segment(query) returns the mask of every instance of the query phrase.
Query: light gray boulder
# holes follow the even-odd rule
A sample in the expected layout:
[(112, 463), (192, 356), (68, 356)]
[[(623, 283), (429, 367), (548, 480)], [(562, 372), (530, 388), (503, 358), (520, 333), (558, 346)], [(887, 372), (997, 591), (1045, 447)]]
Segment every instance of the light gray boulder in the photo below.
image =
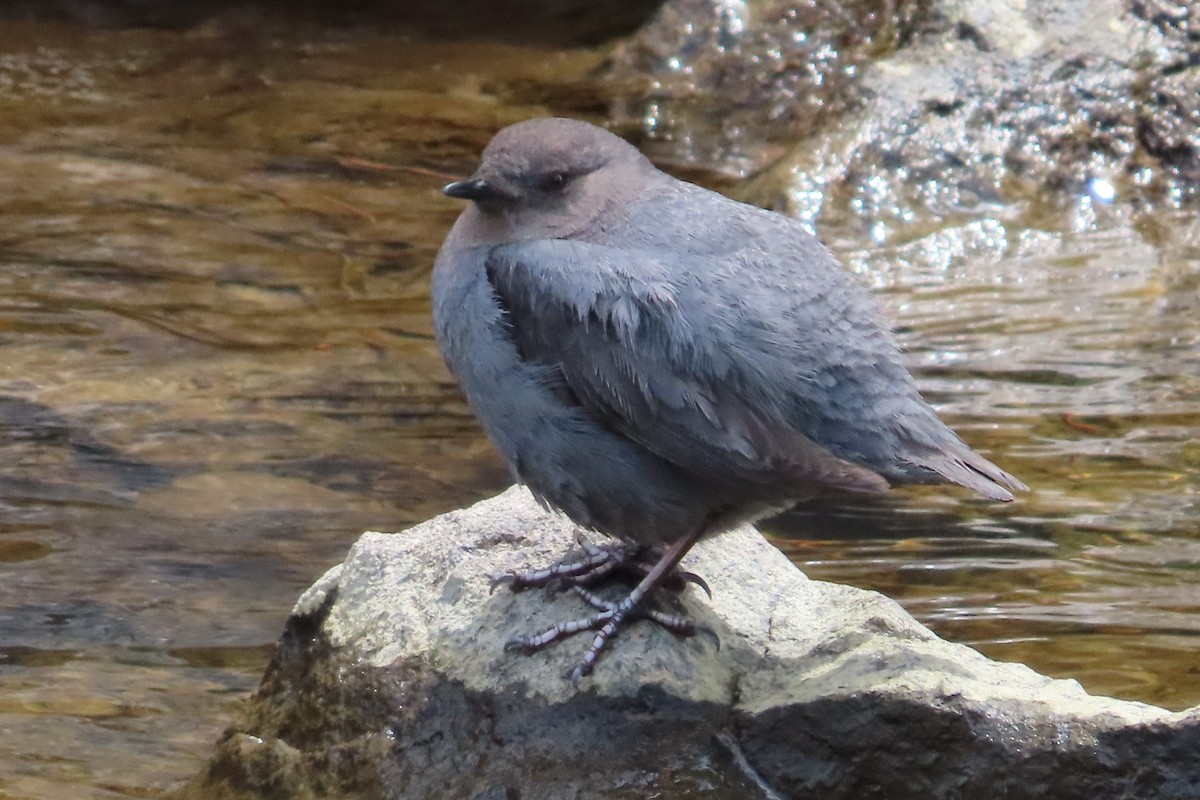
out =
[(1200, 708), (1176, 714), (1152, 706), (1089, 695), (1074, 681), (1048, 679), (1021, 665), (993, 662), (967, 647), (940, 640), (892, 601), (874, 592), (809, 580), (752, 528), (741, 528), (699, 545), (683, 563), (712, 586), (713, 599), (689, 585), (678, 601), (688, 614), (716, 630), (722, 646), (703, 636), (683, 640), (647, 622), (625, 629), (577, 691), (566, 677), (586, 647), (585, 635), (528, 657), (503, 650), (507, 639), (590, 611), (573, 593), (489, 591), (489, 575), (549, 564), (574, 544), (574, 526), (542, 510), (524, 489), (516, 488), (464, 510), (451, 512), (399, 534), (365, 533), (346, 557), (301, 597), (258, 694), (183, 797), (516, 798), (922, 798), (1200, 798)]

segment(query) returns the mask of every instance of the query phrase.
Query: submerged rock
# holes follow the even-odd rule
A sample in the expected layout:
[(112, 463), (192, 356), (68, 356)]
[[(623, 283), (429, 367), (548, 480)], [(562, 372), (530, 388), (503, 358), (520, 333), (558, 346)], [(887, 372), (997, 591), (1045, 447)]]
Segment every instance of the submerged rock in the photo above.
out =
[(366, 533), (338, 565), (301, 597), (261, 686), (242, 718), (222, 739), (211, 762), (181, 794), (186, 797), (558, 798), (991, 798), (1192, 798), (1200, 796), (1200, 709), (1176, 714), (1148, 705), (1088, 695), (1075, 681), (1048, 679), (1021, 665), (992, 662), (965, 646), (942, 641), (887, 598), (872, 592), (809, 580), (750, 527), (701, 543), (684, 562), (712, 585), (713, 599), (689, 586), (679, 605), (721, 636), (719, 650), (706, 636), (682, 641), (648, 623), (627, 628), (577, 691), (566, 677), (586, 645), (581, 637), (529, 657), (503, 651), (507, 638), (587, 612), (574, 594), (489, 592), (489, 575), (551, 562), (574, 542), (572, 525), (541, 510), (526, 491), (517, 488), (465, 510), (449, 513), (397, 535)]

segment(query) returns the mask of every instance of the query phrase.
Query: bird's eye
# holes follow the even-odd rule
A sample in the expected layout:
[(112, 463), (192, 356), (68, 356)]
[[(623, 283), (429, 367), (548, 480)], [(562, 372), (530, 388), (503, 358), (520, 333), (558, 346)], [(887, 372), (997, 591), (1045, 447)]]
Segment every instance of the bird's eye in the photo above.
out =
[(539, 188), (545, 191), (550, 191), (555, 192), (560, 191), (565, 187), (569, 180), (569, 176), (563, 172), (555, 172), (545, 175), (539, 182)]

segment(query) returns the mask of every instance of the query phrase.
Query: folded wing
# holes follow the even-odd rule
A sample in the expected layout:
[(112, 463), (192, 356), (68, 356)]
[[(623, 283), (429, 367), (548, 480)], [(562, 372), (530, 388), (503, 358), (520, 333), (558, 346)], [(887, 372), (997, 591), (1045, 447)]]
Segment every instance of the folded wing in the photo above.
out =
[(584, 243), (548, 239), (494, 248), (487, 262), (488, 277), (509, 324), (512, 337), (523, 358), (555, 367), (570, 395), (594, 417), (668, 461), (709, 478), (766, 485), (785, 483), (875, 492), (886, 490), (888, 483), (874, 471), (835, 456), (777, 414), (737, 392), (741, 380), (728, 356), (709, 353), (705, 332), (681, 312), (677, 287), (668, 280), (667, 266), (649, 255), (629, 264), (626, 252)]

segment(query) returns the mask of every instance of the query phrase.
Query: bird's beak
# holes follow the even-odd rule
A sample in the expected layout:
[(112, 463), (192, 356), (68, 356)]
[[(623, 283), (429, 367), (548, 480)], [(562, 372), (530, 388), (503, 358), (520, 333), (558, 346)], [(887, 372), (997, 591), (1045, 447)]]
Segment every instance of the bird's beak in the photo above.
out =
[(442, 189), (444, 195), (455, 198), (476, 201), (494, 198), (498, 194), (494, 188), (482, 178), (474, 178), (454, 182), (447, 185)]

